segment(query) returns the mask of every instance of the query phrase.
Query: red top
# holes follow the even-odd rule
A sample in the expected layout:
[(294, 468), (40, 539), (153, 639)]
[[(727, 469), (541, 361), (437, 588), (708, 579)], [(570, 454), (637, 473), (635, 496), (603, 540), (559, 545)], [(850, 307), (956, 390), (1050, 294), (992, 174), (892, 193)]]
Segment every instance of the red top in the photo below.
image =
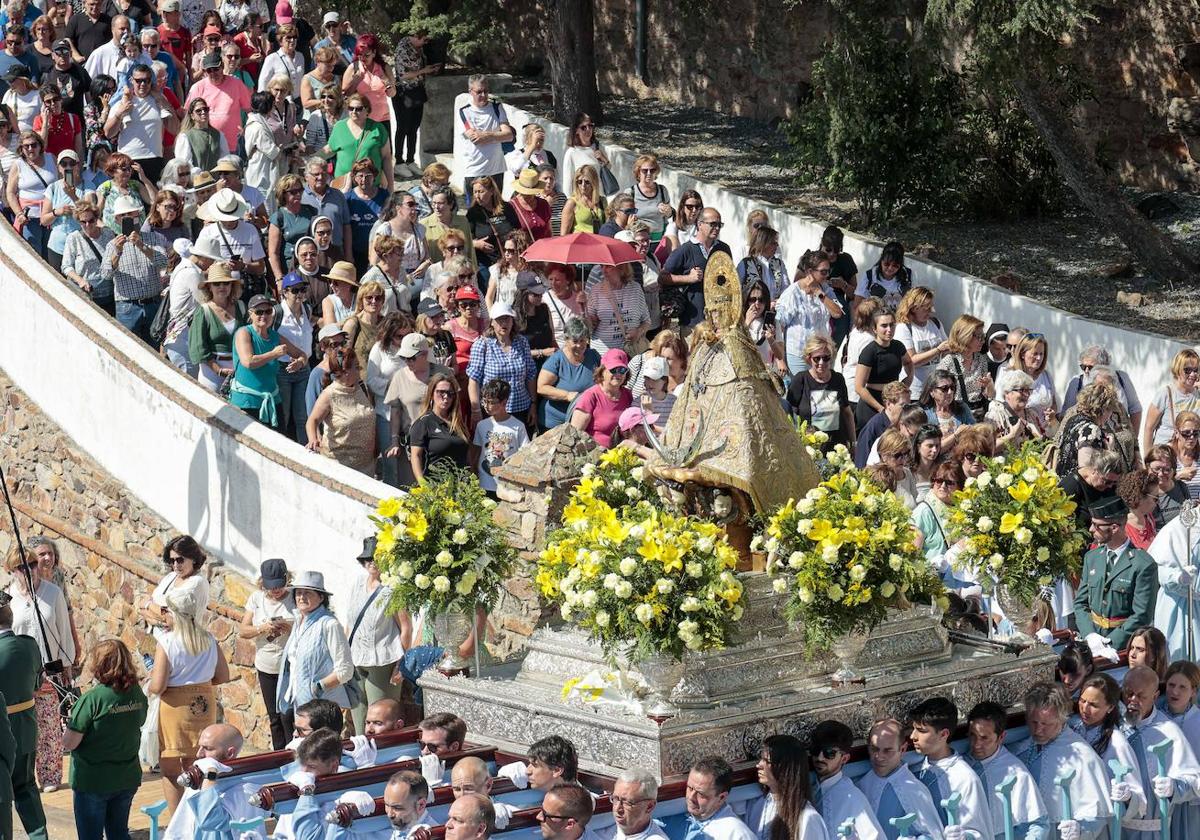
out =
[(552, 233), (550, 224), (551, 212), (551, 207), (545, 199), (533, 196), (535, 205), (532, 211), (526, 209), (521, 202), (530, 196), (520, 196), (514, 195), (510, 205), (516, 213), (522, 227), (530, 236), (532, 241), (550, 237)]
[(1128, 537), (1134, 547), (1143, 550), (1147, 550), (1157, 534), (1157, 528), (1152, 517), (1148, 516), (1145, 519), (1145, 526), (1143, 530), (1136, 529), (1132, 522), (1127, 522), (1125, 529)]
[[(82, 123), (77, 115), (67, 112), (51, 117), (51, 124), (45, 151), (55, 157), (63, 150), (76, 150), (75, 138), (81, 134), (83, 129)], [(33, 125), (34, 130), (40, 132), (43, 123), (42, 114), (38, 113), (34, 118)]]
[(193, 50), (192, 33), (182, 24), (178, 30), (171, 30), (165, 22), (157, 27), (160, 37), (161, 48), (175, 56), (182, 63), (181, 72), (189, 73)]

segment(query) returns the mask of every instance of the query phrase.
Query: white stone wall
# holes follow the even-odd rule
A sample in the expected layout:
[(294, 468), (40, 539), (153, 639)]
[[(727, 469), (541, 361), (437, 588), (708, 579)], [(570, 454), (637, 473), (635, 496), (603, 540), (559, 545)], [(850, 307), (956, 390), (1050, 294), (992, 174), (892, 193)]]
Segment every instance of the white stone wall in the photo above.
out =
[(95, 459), (106, 472), (178, 530), (192, 534), (207, 550), (252, 580), (260, 562), (269, 557), (284, 557), (292, 569), (321, 569), (335, 595), (346, 592), (358, 568), (354, 560), (371, 525), (364, 516), (387, 487), (313, 453), (256, 423), (172, 368), (111, 320), (38, 259), (8, 225), (0, 223), (0, 367), (78, 447)]
[[(939, 316), (947, 328), (957, 316), (969, 312), (987, 323), (1002, 322), (1012, 327), (1021, 326), (1048, 336), (1050, 348), (1050, 371), (1061, 397), (1068, 379), (1078, 373), (1078, 352), (1093, 343), (1108, 346), (1115, 366), (1130, 373), (1144, 406), (1170, 378), (1169, 367), (1174, 354), (1189, 344), (1150, 333), (1104, 324), (1013, 293), (977, 277), (909, 255), (905, 262), (914, 272), (915, 283), (933, 289)], [(729, 188), (663, 166), (659, 178), (676, 202), (683, 189), (696, 189), (708, 205), (718, 209), (726, 223), (721, 238), (730, 246), (736, 261), (747, 252), (744, 219), (752, 209), (761, 208), (768, 214), (771, 226), (780, 232), (780, 241), (790, 270), (806, 248), (816, 248), (827, 223), (766, 202), (753, 200)], [(569, 129), (510, 105), (506, 107), (519, 139), (524, 124), (533, 120), (546, 127), (546, 147), (562, 161)], [(845, 231), (845, 249), (863, 270), (875, 262), (884, 243)], [(613, 173), (623, 188), (632, 183), (631, 168), (637, 153), (623, 146), (604, 144)], [(1111, 288), (1080, 289), (1080, 294), (1114, 294)]]

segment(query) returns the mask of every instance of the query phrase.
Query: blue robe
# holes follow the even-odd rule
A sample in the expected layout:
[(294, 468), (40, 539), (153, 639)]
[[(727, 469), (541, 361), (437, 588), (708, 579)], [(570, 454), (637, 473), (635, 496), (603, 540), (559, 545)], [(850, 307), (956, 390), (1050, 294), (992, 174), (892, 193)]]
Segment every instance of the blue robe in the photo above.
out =
[(1200, 828), (1194, 821), (1194, 815), (1185, 806), (1200, 797), (1200, 764), (1182, 729), (1157, 707), (1149, 716), (1128, 731), (1129, 742), (1138, 758), (1140, 778), (1149, 799), (1145, 818), (1136, 824), (1138, 829), (1124, 831), (1124, 840), (1158, 840), (1160, 832), (1159, 803), (1153, 792), (1152, 780), (1158, 774), (1156, 761), (1146, 748), (1167, 739), (1173, 746), (1166, 754), (1166, 775), (1174, 780), (1175, 790), (1171, 801), (1170, 826), (1172, 840), (1195, 840)]
[(1058, 837), (1057, 824), (1064, 819), (1062, 788), (1055, 782), (1056, 775), (1068, 768), (1074, 768), (1077, 774), (1070, 784), (1070, 795), (1073, 819), (1078, 822), (1083, 840), (1096, 840), (1104, 835), (1111, 819), (1112, 809), (1109, 797), (1109, 776), (1103, 763), (1092, 747), (1078, 734), (1064, 725), (1062, 733), (1039, 749), (1030, 738), (1011, 750), (1027, 767), (1037, 784), (1047, 809), (1050, 822), (1055, 829), (1052, 836)]
[[(1158, 580), (1159, 586), (1154, 615), (1154, 625), (1165, 634), (1171, 661), (1186, 658), (1188, 597), (1190, 588), (1193, 604), (1200, 613), (1200, 580), (1192, 579), (1190, 586), (1181, 582), (1184, 566), (1200, 564), (1200, 527), (1194, 528), (1192, 536), (1193, 546), (1189, 560), (1187, 545), (1187, 531), (1180, 517), (1176, 517), (1159, 531), (1148, 551), (1158, 567)], [(1193, 650), (1200, 657), (1200, 614), (1192, 622)]]
[(831, 837), (838, 837), (837, 829), (845, 821), (852, 820), (859, 840), (883, 840), (883, 832), (865, 795), (847, 776), (839, 772), (819, 783), (813, 794), (813, 805), (820, 814)]
[(948, 825), (947, 818), (940, 803), (954, 793), (960, 793), (961, 799), (958, 814), (958, 824), (962, 826), (966, 835), (974, 840), (990, 840), (992, 834), (991, 801), (980, 778), (961, 756), (953, 754), (940, 760), (923, 759), (915, 773), (916, 778), (928, 788), (943, 825)]
[(942, 828), (940, 816), (928, 788), (917, 779), (906, 765), (902, 763), (888, 776), (881, 777), (872, 769), (858, 779), (858, 786), (863, 792), (875, 813), (881, 827), (888, 840), (897, 840), (900, 836), (899, 830), (891, 824), (890, 819), (911, 813), (916, 815), (917, 819), (909, 830), (907, 835), (914, 836), (924, 835), (934, 840), (942, 840)]
[[(1129, 728), (1123, 724), (1112, 732), (1108, 745), (1101, 757), (1110, 781), (1114, 778), (1109, 764), (1109, 760), (1117, 760), (1134, 771), (1124, 777), (1124, 781), (1130, 788), (1131, 798), (1123, 807), (1121, 825), (1125, 826), (1144, 817), (1149, 799), (1153, 799), (1152, 793), (1148, 793), (1142, 786), (1141, 775), (1139, 771), (1139, 760), (1128, 739)], [(1102, 726), (1087, 727), (1076, 714), (1068, 723), (1072, 730), (1078, 733), (1094, 749), (1102, 734)]]
[(1047, 810), (1036, 783), (1026, 767), (1005, 746), (1001, 745), (992, 756), (981, 761), (970, 755), (964, 755), (964, 759), (976, 772), (991, 796), (991, 811), (994, 837), (998, 840), (1004, 839), (1005, 811), (1004, 801), (996, 791), (996, 786), (1011, 773), (1015, 774), (1017, 780), (1011, 792), (1014, 837), (1018, 840), (1043, 840), (1050, 834)]

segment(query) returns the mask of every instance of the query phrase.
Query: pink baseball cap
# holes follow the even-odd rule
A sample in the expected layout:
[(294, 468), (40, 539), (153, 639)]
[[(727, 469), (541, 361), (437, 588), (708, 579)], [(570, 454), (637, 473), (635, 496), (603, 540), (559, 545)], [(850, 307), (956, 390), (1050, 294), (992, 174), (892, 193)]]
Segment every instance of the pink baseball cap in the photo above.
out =
[(617, 348), (611, 348), (604, 353), (601, 359), (601, 363), (604, 368), (611, 371), (615, 368), (628, 368), (629, 364), (629, 356), (624, 350)]
[(286, 0), (279, 0), (275, 7), (275, 17), (277, 22), (281, 24), (292, 23), (294, 15), (292, 4)]
[(642, 423), (643, 417), (650, 425), (654, 425), (659, 419), (659, 414), (647, 413), (640, 407), (629, 407), (624, 410), (619, 417), (618, 425), (622, 432), (628, 432)]

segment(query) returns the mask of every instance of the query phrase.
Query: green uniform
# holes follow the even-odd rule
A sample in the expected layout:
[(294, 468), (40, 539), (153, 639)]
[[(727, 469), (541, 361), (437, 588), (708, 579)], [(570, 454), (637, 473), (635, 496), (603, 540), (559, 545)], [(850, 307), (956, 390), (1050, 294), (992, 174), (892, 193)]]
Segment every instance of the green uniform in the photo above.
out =
[(5, 697), (15, 750), (11, 779), (14, 805), (25, 829), (31, 840), (47, 840), (46, 820), (34, 774), (37, 739), (37, 723), (33, 700), (35, 691), (40, 683), (42, 670), (40, 650), (32, 637), (14, 634), (11, 630), (0, 631), (0, 691)]
[(1093, 632), (1109, 638), (1113, 648), (1119, 650), (1126, 648), (1135, 630), (1152, 625), (1158, 588), (1158, 567), (1149, 554), (1127, 542), (1116, 557), (1110, 560), (1110, 549), (1103, 546), (1095, 548), (1085, 554), (1080, 584), (1074, 602), (1074, 613), (1079, 634), (1083, 636)]
[(82, 741), (72, 752), (70, 783), (72, 789), (88, 793), (103, 794), (139, 788), (143, 777), (138, 756), (141, 728), (146, 718), (148, 701), (140, 686), (135, 684), (123, 693), (99, 683), (82, 696), (73, 709), (68, 725), (69, 729), (82, 735)]
[(6, 708), (7, 704), (6, 698), (0, 692), (0, 839), (5, 840), (13, 840), (12, 804), (14, 799), (12, 783), (12, 772), (14, 768), (16, 755), (16, 745)]

